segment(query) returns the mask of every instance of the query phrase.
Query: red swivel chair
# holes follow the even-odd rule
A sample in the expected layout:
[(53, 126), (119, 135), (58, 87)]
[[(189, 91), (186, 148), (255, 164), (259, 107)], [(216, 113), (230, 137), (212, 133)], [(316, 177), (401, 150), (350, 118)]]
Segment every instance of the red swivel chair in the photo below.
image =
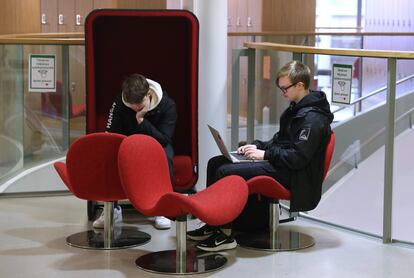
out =
[(227, 259), (220, 254), (214, 254), (191, 250), (187, 251), (186, 245), (187, 215), (191, 214), (210, 225), (221, 225), (230, 222), (240, 214), (247, 200), (248, 190), (245, 180), (238, 176), (229, 176), (222, 179), (200, 192), (189, 196), (174, 192), (170, 181), (167, 160), (164, 151), (159, 143), (151, 137), (144, 135), (134, 135), (124, 139), (121, 145), (118, 156), (119, 171), (124, 191), (135, 208), (145, 215), (150, 216), (160, 215), (176, 220), (176, 236), (177, 250), (172, 250), (150, 253), (139, 257), (136, 261), (137, 266), (147, 271), (168, 274), (186, 274), (207, 272), (220, 268), (226, 263)]
[(96, 200), (104, 202), (105, 216), (104, 234), (90, 230), (85, 232), (81, 232), (67, 237), (66, 241), (68, 245), (88, 249), (115, 249), (133, 247), (148, 242), (151, 237), (147, 234), (131, 228), (121, 227), (114, 228), (113, 222), (114, 202), (121, 199), (126, 199), (119, 177), (117, 159), (119, 147), (126, 136), (112, 133), (94, 133), (80, 137), (70, 145), (66, 158), (66, 163), (58, 162), (54, 164), (56, 170), (67, 187), (76, 197), (86, 200)]
[[(247, 181), (249, 189), (249, 194), (259, 194), (271, 198), (269, 216), (269, 232), (260, 234), (247, 233), (241, 234), (236, 237), (237, 241), (240, 246), (255, 249), (273, 251), (289, 251), (307, 248), (313, 246), (315, 243), (314, 239), (310, 236), (284, 227), (279, 227), (279, 200), (290, 200), (291, 196), (290, 191), (288, 190), (273, 178), (266, 176), (257, 176)], [(335, 135), (332, 131), (331, 133), (325, 154), (324, 177), (325, 178), (329, 169), (330, 164), (334, 150), (335, 140)]]

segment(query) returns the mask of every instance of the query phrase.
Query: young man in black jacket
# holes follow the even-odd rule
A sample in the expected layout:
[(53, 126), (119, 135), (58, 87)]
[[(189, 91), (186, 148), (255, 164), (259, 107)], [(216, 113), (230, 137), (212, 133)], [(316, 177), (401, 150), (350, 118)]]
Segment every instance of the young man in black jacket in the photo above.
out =
[[(132, 74), (125, 79), (122, 85), (122, 93), (116, 97), (110, 109), (106, 129), (107, 132), (120, 133), (128, 136), (135, 134), (145, 134), (153, 137), (161, 144), (166, 152), (171, 178), (173, 174), (173, 157), (174, 153), (172, 145), (172, 138), (175, 128), (177, 117), (175, 102), (163, 91), (160, 84), (139, 74)], [(161, 229), (168, 229), (171, 225), (169, 219), (160, 216), (155, 218), (155, 227)], [(117, 206), (114, 213), (114, 224), (122, 222), (122, 214), (120, 206)], [(104, 224), (104, 219), (103, 214), (92, 225), (96, 228), (103, 228)]]
[[(208, 161), (207, 174), (207, 186), (225, 176), (236, 175), (242, 176), (246, 180), (259, 175), (266, 175), (274, 178), (291, 191), (291, 211), (306, 211), (314, 209), (320, 200), (322, 187), (325, 151), (331, 130), (329, 125), (333, 120), (333, 115), (330, 110), (330, 106), (324, 93), (320, 91), (311, 91), (309, 87), (311, 79), (310, 69), (305, 65), (296, 61), (292, 61), (281, 68), (276, 77), (276, 84), (282, 95), (290, 101), (290, 106), (281, 114), (279, 131), (267, 142), (256, 140), (251, 143), (238, 148), (238, 152), (251, 159), (264, 161), (257, 163), (231, 163), (222, 156), (214, 157)], [(231, 236), (227, 235), (219, 228), (205, 225), (197, 230), (188, 232), (188, 237), (194, 240), (202, 240), (195, 246), (206, 251), (217, 251), (234, 248), (238, 245)]]

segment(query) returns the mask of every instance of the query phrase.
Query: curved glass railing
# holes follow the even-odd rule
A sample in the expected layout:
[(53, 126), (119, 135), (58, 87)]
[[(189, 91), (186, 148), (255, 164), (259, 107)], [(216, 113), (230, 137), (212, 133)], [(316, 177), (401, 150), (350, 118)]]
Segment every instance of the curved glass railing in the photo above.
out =
[[(64, 156), (71, 141), (85, 133), (85, 79), (84, 75), (85, 63), (83, 41), (82, 34), (31, 34), (0, 36), (0, 106), (0, 194), (22, 194), (48, 192), (66, 192), (66, 189), (50, 167), (43, 167)], [(50, 179), (42, 180), (35, 179), (39, 174), (44, 174)], [(54, 88), (50, 89), (51, 82), (40, 83), (53, 78)], [(53, 66), (43, 64), (42, 59), (48, 62), (53, 61)]]

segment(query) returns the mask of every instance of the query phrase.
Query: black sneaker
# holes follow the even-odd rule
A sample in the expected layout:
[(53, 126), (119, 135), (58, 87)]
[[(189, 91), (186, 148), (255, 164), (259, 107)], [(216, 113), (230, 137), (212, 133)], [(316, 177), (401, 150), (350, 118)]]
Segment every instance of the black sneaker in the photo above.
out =
[(192, 231), (187, 232), (187, 236), (188, 238), (196, 241), (200, 241), (204, 240), (208, 238), (218, 230), (218, 228), (210, 226), (206, 224), (207, 225), (203, 225), (202, 227)]
[(216, 252), (226, 250), (233, 249), (237, 247), (237, 243), (235, 239), (233, 237), (225, 235), (221, 230), (217, 230), (216, 233), (215, 233), (205, 240), (202, 241), (197, 244), (196, 247), (202, 250), (212, 252), (212, 251)]

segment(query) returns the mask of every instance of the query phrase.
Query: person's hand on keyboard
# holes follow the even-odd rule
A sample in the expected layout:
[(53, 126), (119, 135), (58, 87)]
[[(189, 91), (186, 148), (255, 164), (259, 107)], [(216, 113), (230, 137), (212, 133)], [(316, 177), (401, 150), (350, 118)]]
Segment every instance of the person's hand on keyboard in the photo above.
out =
[(257, 146), (255, 145), (249, 144), (245, 144), (247, 145), (244, 145), (240, 147), (237, 149), (237, 153), (240, 154), (244, 155), (247, 149), (257, 149)]
[[(259, 150), (254, 144), (253, 146), (255, 147), (248, 147), (244, 149), (244, 156), (248, 158), (248, 159), (255, 160), (262, 160), (264, 159), (264, 155), (265, 151), (263, 150)], [(251, 144), (250, 146), (252, 146)]]

